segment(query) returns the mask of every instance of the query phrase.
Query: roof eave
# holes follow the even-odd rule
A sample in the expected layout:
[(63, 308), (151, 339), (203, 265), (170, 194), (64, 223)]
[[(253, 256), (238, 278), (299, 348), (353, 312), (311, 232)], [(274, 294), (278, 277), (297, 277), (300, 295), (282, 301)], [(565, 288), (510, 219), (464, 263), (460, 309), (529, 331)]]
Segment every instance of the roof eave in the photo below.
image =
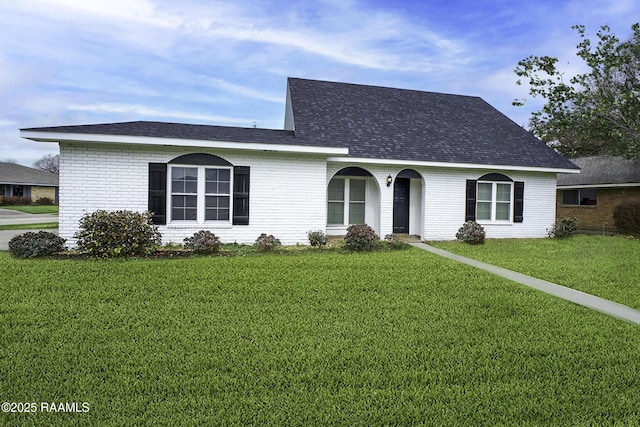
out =
[(329, 157), (327, 161), (343, 163), (378, 164), (400, 166), (429, 167), (465, 169), (489, 169), (534, 172), (557, 173), (562, 173), (575, 174), (580, 173), (580, 169), (526, 166), (510, 165), (488, 164), (479, 164), (452, 162), (424, 161), (386, 159), (384, 159), (344, 157)]
[(220, 140), (209, 140), (174, 138), (152, 137), (120, 135), (88, 134), (61, 132), (48, 132), (28, 130), (21, 130), (20, 137), (39, 142), (73, 142), (105, 144), (150, 145), (228, 149), (241, 150), (282, 152), (333, 155), (348, 155), (348, 148), (344, 147), (314, 146), (263, 142), (243, 142)]

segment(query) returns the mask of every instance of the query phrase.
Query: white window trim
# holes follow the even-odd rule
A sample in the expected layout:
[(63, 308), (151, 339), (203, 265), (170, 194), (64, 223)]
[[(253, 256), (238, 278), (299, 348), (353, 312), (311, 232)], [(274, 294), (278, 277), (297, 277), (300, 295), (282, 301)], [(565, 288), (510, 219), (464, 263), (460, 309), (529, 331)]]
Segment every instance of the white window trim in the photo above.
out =
[[(170, 164), (167, 176), (167, 225), (180, 226), (202, 225), (221, 226), (232, 225), (233, 209), (233, 167), (217, 165), (200, 165), (178, 164)], [(174, 167), (189, 168), (197, 168), (197, 220), (174, 220), (172, 217), (172, 198), (173, 194), (172, 189), (172, 171)], [(230, 181), (229, 194), (205, 194), (206, 186), (205, 169), (224, 169), (230, 171)], [(205, 200), (206, 196), (229, 196), (229, 220), (205, 220)]]
[[(365, 185), (365, 198), (363, 202), (358, 201), (353, 203), (363, 204), (365, 208), (365, 216), (364, 221), (366, 221), (366, 211), (369, 180), (365, 177), (334, 176), (330, 181), (334, 179), (341, 179), (344, 183), (344, 193), (342, 202), (343, 204), (343, 223), (341, 224), (328, 223), (328, 202), (339, 202), (339, 200), (330, 200), (327, 192), (327, 216), (326, 220), (328, 228), (334, 228), (347, 227), (353, 224), (349, 223), (350, 204), (352, 203), (350, 200), (350, 183), (352, 179), (357, 180), (364, 181)], [(327, 188), (328, 190), (328, 183)]]
[[(514, 183), (510, 181), (477, 181), (476, 188), (476, 221), (481, 224), (513, 224), (514, 194)], [(478, 189), (480, 184), (492, 184), (491, 215), (490, 219), (477, 219), (478, 202), (487, 202), (478, 200)], [(497, 207), (498, 202), (497, 199), (497, 188), (498, 184), (510, 185), (509, 215), (509, 219), (496, 219)]]

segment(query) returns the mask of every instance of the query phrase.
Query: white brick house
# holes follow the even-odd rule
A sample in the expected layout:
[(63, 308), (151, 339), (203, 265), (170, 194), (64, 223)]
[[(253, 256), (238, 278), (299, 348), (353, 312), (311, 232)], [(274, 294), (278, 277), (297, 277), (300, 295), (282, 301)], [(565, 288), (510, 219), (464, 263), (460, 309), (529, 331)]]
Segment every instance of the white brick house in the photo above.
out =
[(200, 230), (212, 230), (224, 242), (252, 243), (260, 233), (273, 234), (287, 244), (306, 243), (309, 230), (325, 230), (328, 234), (343, 235), (350, 223), (369, 223), (380, 236), (392, 233), (406, 233), (432, 240), (452, 240), (464, 220), (475, 219), (485, 227), (488, 238), (523, 237), (543, 237), (555, 218), (556, 173), (578, 173), (578, 168), (479, 98), (291, 78), (288, 83), (284, 130), (275, 130), (151, 122), (134, 122), (22, 129), (21, 136), (32, 140), (60, 143), (60, 235), (72, 243), (81, 215), (98, 210), (151, 210), (165, 242), (178, 242)]

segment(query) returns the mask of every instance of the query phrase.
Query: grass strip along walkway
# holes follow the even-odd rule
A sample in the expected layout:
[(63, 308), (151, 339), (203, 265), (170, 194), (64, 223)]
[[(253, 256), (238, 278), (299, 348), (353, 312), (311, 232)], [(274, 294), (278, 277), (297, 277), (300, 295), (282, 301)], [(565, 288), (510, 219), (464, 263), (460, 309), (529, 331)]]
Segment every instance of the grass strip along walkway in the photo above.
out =
[(450, 259), (488, 271), (499, 276), (542, 291), (549, 294), (618, 318), (640, 325), (640, 312), (630, 307), (592, 295), (543, 280), (512, 271), (504, 268), (488, 264), (455, 254), (421, 243), (412, 243), (413, 246)]

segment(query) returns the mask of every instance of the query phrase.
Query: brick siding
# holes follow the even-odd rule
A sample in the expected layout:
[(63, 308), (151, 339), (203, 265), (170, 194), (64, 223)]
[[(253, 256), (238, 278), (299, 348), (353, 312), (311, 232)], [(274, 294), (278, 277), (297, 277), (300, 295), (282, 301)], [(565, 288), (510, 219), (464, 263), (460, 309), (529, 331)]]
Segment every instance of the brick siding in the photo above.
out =
[(617, 187), (613, 188), (597, 188), (597, 204), (594, 206), (562, 206), (562, 189), (558, 189), (556, 199), (556, 214), (558, 218), (567, 217), (574, 217), (578, 219), (578, 227), (583, 230), (600, 231), (615, 231), (613, 215), (613, 211), (616, 205), (628, 200), (633, 200), (640, 201), (640, 187)]

